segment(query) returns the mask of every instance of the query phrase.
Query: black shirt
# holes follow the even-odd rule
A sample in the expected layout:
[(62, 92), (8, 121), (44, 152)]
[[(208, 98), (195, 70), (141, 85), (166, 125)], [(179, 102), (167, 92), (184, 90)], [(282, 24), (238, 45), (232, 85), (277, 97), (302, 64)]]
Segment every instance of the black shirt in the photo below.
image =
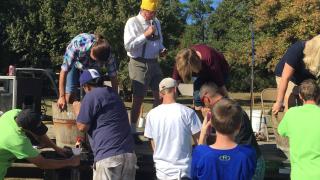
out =
[(305, 47), (305, 41), (297, 41), (297, 42), (290, 46), (280, 61), (277, 65), (275, 69), (275, 75), (279, 77), (281, 77), (282, 73), (285, 63), (289, 65), (294, 69), (294, 73), (290, 80), (291, 81), (298, 85), (303, 81), (307, 79), (315, 79), (315, 77), (307, 70), (303, 61), (304, 56), (303, 51)]
[(236, 135), (235, 140), (236, 143), (239, 144), (251, 145), (256, 151), (257, 158), (259, 158), (261, 156), (261, 152), (259, 147), (252, 129), (251, 122), (246, 112), (244, 111), (242, 111), (243, 117), (242, 116), (241, 126), (238, 135)]

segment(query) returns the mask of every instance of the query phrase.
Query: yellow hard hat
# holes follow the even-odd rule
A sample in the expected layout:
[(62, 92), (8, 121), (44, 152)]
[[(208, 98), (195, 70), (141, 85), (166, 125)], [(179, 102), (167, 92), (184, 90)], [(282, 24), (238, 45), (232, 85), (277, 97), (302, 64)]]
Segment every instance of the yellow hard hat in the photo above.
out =
[(142, 2), (140, 8), (146, 10), (152, 11), (156, 11), (158, 4), (158, 0), (142, 0)]

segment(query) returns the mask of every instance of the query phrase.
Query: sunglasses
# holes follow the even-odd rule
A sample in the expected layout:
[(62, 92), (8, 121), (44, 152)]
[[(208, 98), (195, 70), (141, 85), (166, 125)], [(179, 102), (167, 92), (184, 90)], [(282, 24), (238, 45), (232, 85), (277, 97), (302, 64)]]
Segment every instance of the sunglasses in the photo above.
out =
[(205, 107), (208, 107), (210, 104), (209, 96), (208, 98), (207, 95), (208, 94), (206, 91), (200, 99), (202, 103), (203, 103)]

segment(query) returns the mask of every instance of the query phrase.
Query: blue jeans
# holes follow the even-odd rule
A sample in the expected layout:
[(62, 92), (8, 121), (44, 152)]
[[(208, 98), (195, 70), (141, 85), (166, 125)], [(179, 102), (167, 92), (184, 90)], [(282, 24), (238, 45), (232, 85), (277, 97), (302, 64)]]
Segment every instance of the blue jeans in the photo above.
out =
[(79, 83), (80, 71), (76, 68), (74, 64), (73, 63), (72, 67), (68, 73), (67, 72), (66, 83), (65, 92), (69, 94), (76, 93), (77, 93), (78, 87), (79, 87)]
[(200, 91), (202, 85), (206, 83), (207, 82), (201, 79), (202, 78), (198, 78), (194, 81), (193, 85), (194, 93), (193, 91), (194, 106), (199, 107), (199, 106), (203, 106), (203, 103), (201, 102)]

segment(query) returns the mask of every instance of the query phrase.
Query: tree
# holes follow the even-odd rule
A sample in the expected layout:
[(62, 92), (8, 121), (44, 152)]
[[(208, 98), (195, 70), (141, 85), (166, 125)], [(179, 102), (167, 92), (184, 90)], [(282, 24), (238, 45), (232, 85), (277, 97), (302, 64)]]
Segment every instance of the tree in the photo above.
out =
[(14, 54), (10, 52), (9, 44), (7, 39), (8, 37), (6, 33), (6, 27), (13, 21), (15, 16), (14, 17), (15, 12), (13, 10), (15, 6), (18, 2), (15, 0), (4, 0), (1, 2), (0, 11), (0, 52), (1, 56), (0, 57), (0, 72), (4, 72), (7, 73), (9, 64), (13, 64), (17, 63), (11, 60), (16, 58)]
[(184, 32), (185, 26), (186, 15), (184, 13), (182, 9), (183, 7), (179, 0), (172, 0), (170, 1), (161, 1), (157, 13), (157, 18), (160, 20), (161, 24), (162, 32), (164, 40), (164, 45), (168, 50), (168, 54), (166, 58), (160, 61), (160, 63), (163, 73), (165, 77), (170, 76), (171, 76), (173, 70), (174, 62), (174, 58), (177, 53), (179, 49), (178, 47), (182, 38), (182, 32)]
[(186, 12), (185, 12), (187, 16), (186, 23), (186, 28), (181, 42), (181, 46), (184, 47), (188, 47), (192, 45), (192, 44), (201, 43), (207, 43), (208, 41), (208, 29), (209, 31), (208, 23), (208, 19), (213, 11), (213, 9), (211, 6), (213, 2), (212, 0), (188, 0), (185, 5), (184, 8)]
[(267, 62), (268, 69), (273, 70), (275, 66), (281, 58), (289, 46), (297, 40), (307, 40), (316, 35), (320, 32), (320, 27), (318, 26), (320, 19), (320, 6), (319, 1), (313, 0), (293, 0), (289, 1), (281, 0), (257, 0), (255, 5), (257, 6), (253, 9), (255, 17), (256, 30), (258, 35), (257, 45), (257, 49), (256, 53), (259, 60)]
[[(252, 6), (252, 0), (223, 0), (209, 18), (208, 44), (223, 53), (231, 68), (231, 73), (230, 81), (227, 85), (229, 90), (234, 91), (250, 91), (250, 85), (251, 47), (251, 33), (249, 27), (252, 15), (250, 10)], [(271, 84), (266, 77), (268, 74), (263, 67), (263, 65), (257, 63), (255, 67), (255, 89), (260, 89)]]
[(37, 0), (32, 1), (24, 0), (17, 1), (11, 4), (12, 8), (8, 10), (8, 13), (15, 14), (6, 25), (5, 29), (6, 43), (5, 45), (8, 46), (10, 51), (16, 55), (16, 59), (13, 63), (24, 67), (32, 66), (37, 67), (51, 67), (51, 58), (58, 56), (58, 52), (61, 48), (60, 44), (63, 38), (63, 33), (61, 30), (61, 25), (59, 21), (65, 5), (65, 1), (61, 0), (60, 1), (50, 0), (43, 1)]

